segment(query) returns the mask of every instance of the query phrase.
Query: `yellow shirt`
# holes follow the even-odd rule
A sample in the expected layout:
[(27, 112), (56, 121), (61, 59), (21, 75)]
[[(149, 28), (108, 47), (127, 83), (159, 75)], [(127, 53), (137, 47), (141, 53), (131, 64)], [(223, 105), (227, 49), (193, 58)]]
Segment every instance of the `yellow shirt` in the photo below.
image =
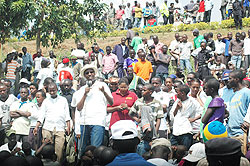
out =
[(142, 18), (142, 8), (140, 8), (136, 7), (135, 10), (135, 18)]

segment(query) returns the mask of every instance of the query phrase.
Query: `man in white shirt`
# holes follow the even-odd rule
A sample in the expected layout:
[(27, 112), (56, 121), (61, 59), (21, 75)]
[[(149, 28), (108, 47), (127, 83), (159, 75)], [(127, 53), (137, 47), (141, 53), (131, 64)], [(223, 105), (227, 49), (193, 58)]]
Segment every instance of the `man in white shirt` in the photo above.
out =
[(174, 52), (178, 49), (178, 45), (180, 44), (180, 37), (179, 33), (175, 33), (175, 40), (171, 41), (169, 48), (169, 51), (172, 57), (171, 58), (171, 62), (173, 67), (177, 67), (178, 63), (178, 54), (177, 56)]
[(182, 37), (182, 43), (180, 43), (178, 47), (179, 53), (177, 52), (174, 53), (179, 54), (179, 57), (180, 67), (183, 72), (186, 67), (188, 71), (188, 72), (192, 72), (192, 67), (190, 61), (190, 57), (192, 52), (194, 48), (193, 49), (193, 45), (192, 43), (187, 41), (188, 38), (186, 34), (185, 33)]
[(88, 54), (85, 50), (84, 48), (84, 44), (79, 42), (78, 44), (77, 42), (77, 49), (76, 49), (71, 52), (71, 56), (76, 56), (77, 58), (77, 62), (81, 64), (83, 67), (83, 58), (88, 56)]
[(132, 13), (132, 9), (129, 2), (128, 4), (127, 2), (127, 5), (124, 11), (125, 23), (125, 30), (128, 30), (129, 25), (131, 25)]
[(211, 16), (211, 12), (214, 5), (212, 1), (213, 0), (205, 0), (205, 13), (204, 18), (205, 22), (210, 22)]
[(215, 57), (219, 57), (221, 60), (224, 65), (225, 63), (225, 55), (224, 57), (225, 52), (225, 48), (226, 46), (224, 42), (222, 42), (223, 37), (222, 37), (221, 33), (218, 33), (217, 36), (217, 40), (215, 42), (215, 49), (214, 53)]
[(52, 69), (48, 67), (50, 62), (48, 61), (50, 60), (44, 59), (43, 59), (41, 63), (41, 67), (42, 67), (37, 76), (37, 84), (39, 85), (39, 89), (42, 89), (43, 87), (44, 80), (48, 77), (53, 78), (53, 71)]
[(244, 65), (245, 69), (248, 69), (250, 64), (250, 28), (248, 31), (248, 39), (247, 36), (244, 40), (244, 45), (243, 50), (244, 48), (245, 63)]
[(196, 113), (199, 109), (199, 104), (194, 104), (198, 101), (195, 101), (194, 99), (187, 96), (190, 90), (188, 86), (186, 85), (179, 85), (176, 89), (178, 99), (175, 102), (170, 112), (170, 120), (173, 121), (173, 135), (170, 141), (171, 141), (171, 145), (183, 145), (187, 147), (188, 150), (192, 144), (193, 139), (192, 132), (193, 131), (192, 126), (192, 122), (194, 122)]
[(42, 50), (40, 49), (38, 49), (37, 54), (37, 56), (34, 60), (34, 70), (33, 74), (34, 78), (34, 82), (36, 82), (36, 78), (38, 74), (39, 70), (40, 72), (41, 67), (41, 63), (44, 58), (43, 56), (42, 58)]
[(13, 94), (9, 94), (9, 93), (8, 89), (6, 85), (2, 83), (0, 83), (0, 146), (4, 144), (5, 134), (5, 130), (10, 128), (11, 124), (10, 123), (11, 121), (9, 109), (11, 104), (16, 101), (18, 100)]
[[(90, 144), (97, 147), (102, 145), (104, 136), (105, 127), (105, 123), (107, 112), (107, 104), (113, 105), (113, 98), (109, 88), (104, 82), (100, 82), (94, 78), (96, 73), (97, 73), (97, 69), (93, 66), (88, 64), (83, 67), (82, 71), (84, 76), (87, 80), (87, 84), (80, 89), (74, 93), (72, 101), (71, 106), (76, 108), (80, 113), (81, 118), (80, 125), (81, 136), (78, 147), (79, 147), (79, 159), (83, 154), (86, 146)], [(80, 128), (76, 126), (75, 128)]]
[(43, 139), (45, 139), (45, 138), (49, 139), (51, 143), (55, 143), (55, 150), (57, 157), (57, 161), (61, 162), (62, 158), (64, 145), (65, 137), (65, 127), (66, 129), (66, 134), (70, 134), (70, 117), (68, 103), (66, 98), (58, 95), (57, 94), (58, 89), (56, 83), (53, 82), (49, 84), (48, 89), (50, 96), (44, 100), (42, 105), (41, 108), (39, 118), (38, 118), (36, 126), (33, 132), (36, 136), (38, 129), (42, 122), (43, 123), (43, 127), (42, 131)]
[(17, 101), (14, 102), (10, 107), (10, 117), (14, 119), (12, 125), (11, 129), (15, 130), (16, 132), (16, 140), (22, 142), (28, 142), (28, 138), (30, 126), (30, 121), (28, 118), (33, 110), (37, 109), (37, 108), (34, 103), (30, 102), (29, 103), (28, 97), (29, 93), (28, 89), (23, 87), (23, 88), (20, 89), (20, 93), (21, 99)]

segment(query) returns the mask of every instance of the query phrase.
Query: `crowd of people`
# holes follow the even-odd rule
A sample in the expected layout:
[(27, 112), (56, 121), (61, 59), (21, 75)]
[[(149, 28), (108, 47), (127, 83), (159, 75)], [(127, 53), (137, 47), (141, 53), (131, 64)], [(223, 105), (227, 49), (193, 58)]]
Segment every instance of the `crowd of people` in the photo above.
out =
[[(123, 29), (127, 30), (131, 28), (146, 27), (152, 27), (158, 25), (163, 25), (170, 24), (179, 25), (183, 23), (188, 24), (199, 22), (204, 22), (209, 23), (211, 20), (211, 16), (214, 5), (213, 0), (190, 0), (190, 2), (184, 6), (182, 4), (179, 0), (174, 0), (174, 2), (169, 3), (169, 0), (164, 0), (164, 4), (156, 4), (156, 1), (146, 2), (145, 7), (142, 7), (138, 1), (134, 1), (134, 4), (127, 3), (126, 5), (119, 5), (119, 9), (115, 9), (112, 2), (107, 10), (103, 19), (105, 20), (107, 24), (113, 25), (117, 29)], [(237, 28), (242, 28), (242, 18), (249, 17), (250, 8), (249, 7), (249, 0), (222, 0), (220, 9), (221, 15), (222, 20), (234, 18), (235, 22)]]
[(72, 49), (71, 55), (66, 55), (60, 61), (51, 49), (46, 57), (40, 48), (34, 55), (29, 54), (26, 47), (22, 47), (22, 52), (12, 51), (1, 64), (0, 97), (0, 165), (13, 166), (17, 163), (19, 165), (111, 165), (177, 165), (181, 166), (194, 165), (236, 165), (249, 165), (250, 155), (247, 138), (250, 121), (250, 80), (249, 76), (250, 50), (250, 31), (233, 34), (229, 31), (226, 37), (219, 33), (214, 37), (213, 33), (200, 34), (197, 28), (193, 32), (193, 40), (188, 39), (188, 35), (176, 33), (169, 46), (162, 43), (156, 35), (151, 36), (150, 39), (140, 37), (139, 33), (133, 34), (132, 30), (128, 31), (127, 37), (122, 37), (120, 42), (113, 47), (107, 46), (104, 50), (95, 42), (89, 51), (84, 48), (84, 44), (79, 42), (76, 49)]

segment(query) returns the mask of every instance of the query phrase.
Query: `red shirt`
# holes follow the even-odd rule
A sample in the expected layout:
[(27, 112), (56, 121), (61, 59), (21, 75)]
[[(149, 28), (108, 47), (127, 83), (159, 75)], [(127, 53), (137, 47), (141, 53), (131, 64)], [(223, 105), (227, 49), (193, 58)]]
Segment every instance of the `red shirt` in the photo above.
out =
[(205, 1), (201, 1), (200, 4), (198, 12), (205, 12)]
[[(135, 102), (137, 99), (137, 97), (135, 93), (130, 91), (129, 90), (125, 96), (120, 95), (119, 88), (117, 91), (112, 93), (113, 99), (113, 105), (108, 105), (108, 107), (115, 107), (120, 105), (121, 104), (127, 102), (125, 103), (129, 106), (127, 107), (132, 107)], [(116, 122), (120, 120), (133, 120), (128, 114), (129, 111), (128, 110), (125, 110), (121, 111), (117, 111), (113, 112), (111, 117), (110, 124), (109, 128)]]
[(153, 23), (156, 23), (156, 19), (153, 18), (153, 19), (148, 20), (148, 24), (151, 26), (155, 24)]

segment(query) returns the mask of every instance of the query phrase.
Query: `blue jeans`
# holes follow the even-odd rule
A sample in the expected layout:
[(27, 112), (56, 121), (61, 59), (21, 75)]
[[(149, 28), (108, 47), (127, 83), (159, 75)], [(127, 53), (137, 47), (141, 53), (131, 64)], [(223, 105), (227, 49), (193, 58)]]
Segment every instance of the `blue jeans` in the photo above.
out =
[(83, 154), (85, 150), (86, 146), (91, 145), (95, 146), (97, 147), (102, 145), (104, 137), (104, 133), (105, 129), (103, 126), (95, 125), (81, 125), (80, 127), (81, 133), (81, 137), (79, 142), (78, 143), (79, 154), (78, 158), (80, 158)]
[(232, 56), (231, 59), (232, 62), (236, 68), (236, 69), (240, 69), (241, 65), (242, 56), (238, 55), (239, 56)]
[(104, 79), (108, 79), (112, 76), (114, 75), (110, 73), (106, 74), (102, 74)]
[(188, 72), (192, 72), (192, 67), (189, 59), (180, 59), (180, 67), (182, 71), (186, 70), (184, 69), (187, 68)]
[(149, 151), (151, 148), (149, 144), (149, 142), (143, 140), (138, 144), (136, 152), (140, 155), (142, 156), (145, 152)]
[(187, 147), (188, 150), (192, 144), (193, 138), (192, 134), (188, 133), (186, 134), (185, 134), (177, 136), (172, 135), (171, 139), (170, 140), (172, 146), (175, 145), (183, 145)]
[(168, 73), (156, 73), (156, 76), (160, 77), (163, 84), (164, 84), (166, 78), (168, 77)]
[(138, 17), (135, 18), (134, 27), (139, 28), (141, 23), (141, 18), (136, 18)]

